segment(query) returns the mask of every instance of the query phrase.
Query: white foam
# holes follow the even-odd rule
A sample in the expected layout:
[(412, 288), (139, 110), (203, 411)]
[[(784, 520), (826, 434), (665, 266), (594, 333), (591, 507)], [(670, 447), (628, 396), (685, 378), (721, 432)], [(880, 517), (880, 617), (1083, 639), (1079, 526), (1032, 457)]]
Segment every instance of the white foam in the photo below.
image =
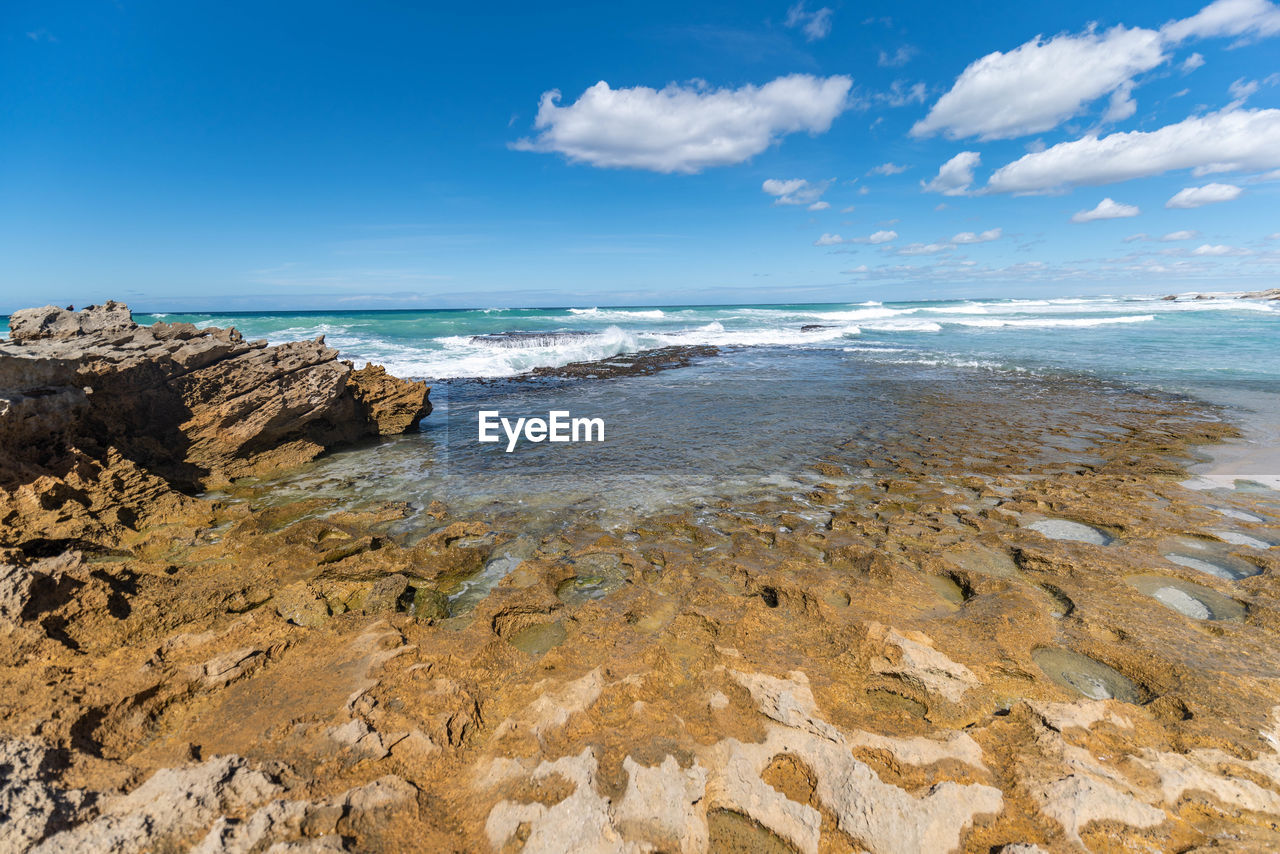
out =
[(1112, 317), (1088, 318), (975, 318), (948, 320), (946, 322), (964, 326), (986, 328), (1010, 327), (1029, 328), (1055, 328), (1062, 327), (1085, 328), (1107, 325), (1148, 322), (1156, 319), (1153, 314)]
[(470, 336), (448, 336), (432, 339), (439, 349), (427, 349), (390, 345), (385, 342), (362, 348), (368, 359), (386, 366), (389, 372), (402, 376), (434, 378), (493, 378), (515, 376), (539, 367), (560, 367), (574, 362), (599, 360), (652, 348), (656, 343), (611, 325), (598, 335), (576, 337), (543, 346), (521, 347), (495, 347), (480, 343), (473, 343)]
[(863, 325), (868, 329), (878, 331), (923, 332), (939, 332), (943, 329), (939, 323), (928, 320), (904, 319), (876, 321)]
[(577, 317), (587, 318), (597, 320), (612, 320), (619, 321), (651, 319), (662, 319), (667, 315), (662, 309), (601, 309), (596, 307), (584, 309), (573, 308), (567, 309), (571, 314)]

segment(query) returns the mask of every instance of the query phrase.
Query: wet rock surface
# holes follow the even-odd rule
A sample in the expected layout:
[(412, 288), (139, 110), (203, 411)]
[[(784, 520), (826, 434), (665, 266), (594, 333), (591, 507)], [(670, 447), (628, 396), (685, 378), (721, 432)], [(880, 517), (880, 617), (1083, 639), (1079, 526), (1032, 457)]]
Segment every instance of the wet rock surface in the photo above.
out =
[[(1280, 552), (1223, 540), (1223, 527), (1268, 543), (1280, 532), (1280, 507), (1270, 493), (1198, 493), (1180, 486), (1192, 448), (1233, 433), (1217, 412), (1194, 403), (1073, 381), (979, 375), (961, 386), (918, 389), (896, 399), (909, 431), (879, 445), (862, 436), (811, 462), (815, 480), (749, 501), (718, 501), (604, 524), (587, 512), (537, 519), (514, 503), (470, 514), (402, 501), (346, 503), (326, 493), (279, 501), (269, 478), (228, 483), (214, 499), (189, 496), (121, 451), (84, 458), (136, 481), (95, 505), (59, 498), (72, 475), (26, 484), (28, 500), (54, 508), (5, 517), (0, 595), (0, 846), (46, 850), (451, 850), (872, 851), (1273, 850), (1280, 846)], [(1109, 535), (1108, 545), (1053, 538), (1028, 526), (1039, 519), (1064, 519)], [(1164, 559), (1174, 548), (1211, 561), (1244, 561), (1257, 573), (1223, 578)], [(64, 335), (68, 319), (46, 313), (31, 328)], [(375, 445), (365, 450), (371, 478), (381, 476)], [(72, 529), (85, 549), (64, 549)], [(105, 526), (107, 511), (134, 515)]]
[(661, 371), (688, 366), (695, 360), (716, 356), (720, 348), (706, 345), (676, 345), (629, 354), (622, 354), (608, 359), (570, 363), (559, 367), (539, 367), (517, 377), (511, 381), (526, 382), (533, 380), (554, 378), (565, 379), (606, 379), (633, 376), (646, 376)]

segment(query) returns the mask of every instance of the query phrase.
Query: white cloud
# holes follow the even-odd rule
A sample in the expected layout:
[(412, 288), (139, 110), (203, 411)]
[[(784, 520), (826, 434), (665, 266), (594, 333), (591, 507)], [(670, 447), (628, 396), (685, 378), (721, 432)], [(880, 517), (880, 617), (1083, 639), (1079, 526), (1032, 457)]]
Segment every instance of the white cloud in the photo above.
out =
[(824, 201), (818, 201), (808, 206), (808, 210), (815, 211), (827, 210), (831, 207), (829, 203)]
[(968, 65), (950, 90), (939, 99), (924, 119), (916, 123), (910, 132), (915, 136), (928, 136), (941, 132), (953, 139), (977, 136), (984, 140), (1008, 138), (1050, 130), (1064, 120), (1081, 113), (1089, 103), (1131, 84), (1133, 76), (1158, 66), (1166, 60), (1160, 35), (1152, 30), (1118, 26), (1099, 34), (1091, 29), (1078, 35), (1060, 35), (1045, 41), (1040, 36), (1007, 53), (994, 52)]
[(928, 244), (918, 243), (910, 243), (892, 250), (892, 254), (904, 256), (918, 256), (935, 254), (946, 251), (953, 250), (955, 246), (948, 243), (932, 243)]
[(897, 108), (914, 103), (924, 103), (927, 96), (927, 88), (924, 82), (919, 82), (909, 85), (903, 80), (895, 80), (890, 84), (889, 91), (880, 93), (875, 93), (870, 96), (872, 101)]
[(911, 167), (902, 165), (895, 164), (891, 162), (886, 162), (870, 170), (867, 175), (879, 175), (890, 176), (907, 171)]
[(857, 237), (846, 239), (837, 234), (824, 233), (815, 243), (816, 246), (827, 246), (841, 244), (885, 244), (897, 239), (899, 235), (896, 231), (888, 230), (881, 230), (864, 237)]
[(893, 54), (889, 54), (882, 50), (879, 52), (878, 63), (881, 67), (900, 67), (908, 63), (918, 52), (916, 48), (908, 44), (897, 49)]
[(851, 205), (841, 209), (841, 213), (851, 213), (855, 211), (855, 206)]
[(776, 197), (775, 204), (782, 205), (810, 205), (819, 201), (822, 196), (832, 183), (833, 179), (812, 183), (804, 179), (766, 179), (762, 185), (762, 190), (766, 193)]
[(1123, 84), (1111, 94), (1107, 107), (1101, 119), (1103, 123), (1112, 123), (1120, 121), (1133, 115), (1137, 108), (1136, 102), (1131, 95), (1133, 85), (1131, 81)]
[(962, 232), (957, 234), (952, 237), (950, 242), (954, 244), (975, 244), (993, 241), (999, 239), (1002, 235), (1002, 228), (995, 228), (980, 233), (968, 232)]
[(789, 8), (785, 24), (789, 28), (801, 28), (809, 42), (827, 37), (831, 30), (831, 20), (833, 13), (832, 8), (824, 7), (812, 12), (807, 11), (803, 0)]
[(1216, 0), (1191, 17), (1167, 23), (1161, 30), (1162, 35), (1175, 43), (1193, 37), (1236, 36), (1269, 36), (1280, 32), (1280, 8), (1266, 0)]
[(1241, 100), (1245, 100), (1258, 91), (1260, 87), (1260, 83), (1256, 80), (1246, 81), (1245, 78), (1240, 78), (1230, 84), (1228, 90), (1233, 99)]
[(1180, 230), (1165, 234), (1160, 240), (1164, 242), (1173, 242), (1193, 239), (1198, 236), (1198, 232), (1193, 230)]
[(974, 179), (973, 169), (981, 162), (979, 152), (965, 151), (956, 155), (941, 166), (937, 175), (927, 183), (922, 182), (923, 191), (941, 193), (945, 195), (966, 195)]
[(1280, 82), (1280, 73), (1273, 73), (1260, 80), (1248, 80), (1242, 77), (1232, 82), (1228, 88), (1229, 93), (1235, 101), (1229, 108), (1237, 107), (1257, 92), (1264, 86), (1272, 86)]
[(1071, 217), (1071, 222), (1082, 223), (1100, 220), (1131, 217), (1139, 215), (1140, 209), (1135, 206), (1118, 203), (1109, 197), (1104, 199), (1092, 210), (1079, 211)]
[(1188, 56), (1183, 62), (1180, 67), (1184, 74), (1189, 73), (1203, 66), (1205, 62), (1204, 58), (1200, 53), (1196, 52)]
[(588, 88), (576, 102), (561, 107), (558, 89), (543, 93), (535, 122), (537, 135), (511, 144), (517, 150), (561, 153), (572, 161), (603, 167), (644, 169), (665, 173), (695, 173), (709, 167), (738, 164), (763, 151), (786, 134), (803, 131), (813, 134), (826, 132), (835, 118), (848, 108), (852, 80), (846, 76), (818, 77), (793, 73), (761, 86), (746, 85), (736, 89), (710, 89), (703, 85), (670, 85), (660, 90), (644, 87), (613, 89), (603, 80)]
[(1150, 236), (1146, 233), (1137, 233), (1125, 237), (1122, 242), (1126, 243), (1130, 243), (1138, 241), (1145, 241), (1150, 240)]
[(1209, 204), (1230, 201), (1239, 197), (1243, 192), (1242, 188), (1230, 184), (1213, 183), (1198, 187), (1184, 188), (1178, 192), (1166, 202), (1165, 207), (1171, 209), (1187, 209), (1200, 207)]
[(988, 192), (1041, 193), (1075, 185), (1098, 185), (1151, 176), (1174, 170), (1193, 169), (1197, 175), (1240, 170), (1280, 168), (1280, 110), (1231, 109), (1196, 117), (1149, 132), (1120, 132), (1101, 137), (1092, 135), (1056, 145), (1041, 152), (1030, 153), (998, 169), (988, 180)]
[(1213, 256), (1213, 257), (1250, 254), (1249, 250), (1241, 248), (1224, 245), (1214, 245), (1204, 244), (1191, 251), (1191, 255), (1200, 256)]

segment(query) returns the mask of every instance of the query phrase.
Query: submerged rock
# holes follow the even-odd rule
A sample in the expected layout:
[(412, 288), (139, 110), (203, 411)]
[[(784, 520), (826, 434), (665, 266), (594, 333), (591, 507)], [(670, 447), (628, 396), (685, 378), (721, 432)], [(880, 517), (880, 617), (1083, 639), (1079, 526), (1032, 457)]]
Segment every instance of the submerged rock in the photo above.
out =
[(1106, 545), (1111, 542), (1111, 538), (1103, 532), (1091, 526), (1076, 522), (1060, 519), (1044, 519), (1026, 526), (1050, 539), (1075, 541), (1098, 545)]
[(1032, 658), (1045, 674), (1055, 682), (1094, 700), (1114, 699), (1134, 704), (1142, 702), (1141, 691), (1133, 682), (1112, 668), (1087, 656), (1066, 649), (1045, 647), (1033, 651)]

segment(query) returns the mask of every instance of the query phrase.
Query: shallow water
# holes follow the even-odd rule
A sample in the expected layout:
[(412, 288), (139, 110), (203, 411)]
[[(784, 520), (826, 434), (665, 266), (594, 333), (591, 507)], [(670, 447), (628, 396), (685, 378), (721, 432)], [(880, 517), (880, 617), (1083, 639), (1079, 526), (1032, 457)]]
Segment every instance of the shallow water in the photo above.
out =
[[(1054, 441), (1092, 422), (1054, 400), (1098, 411), (1122, 404), (1126, 392), (1104, 384), (1059, 386), (1043, 379), (984, 370), (925, 365), (885, 365), (833, 350), (785, 351), (740, 348), (673, 371), (603, 380), (453, 381), (432, 390), (436, 409), (417, 433), (338, 452), (284, 476), (244, 486), (260, 505), (287, 503), (301, 498), (326, 499), (352, 509), (382, 501), (406, 501), (419, 511), (440, 500), (455, 511), (526, 519), (532, 533), (545, 534), (567, 513), (596, 515), (606, 527), (625, 526), (630, 519), (669, 508), (696, 509), (727, 499), (742, 507), (750, 501), (786, 498), (796, 512), (818, 519), (827, 511), (810, 503), (804, 493), (822, 481), (850, 488), (883, 476), (887, 458), (932, 457), (956, 443), (969, 447), (963, 467), (976, 469), (999, 462), (1019, 466), (1078, 464), (1077, 449), (1056, 447)], [(477, 442), (477, 414), (482, 408), (524, 417), (559, 409), (606, 420), (604, 442), (576, 444), (522, 443), (509, 453), (500, 445)], [(982, 444), (984, 435), (1007, 437), (1011, 431), (1027, 439), (1017, 452)], [(991, 412), (990, 423), (975, 423), (964, 407), (968, 404)], [(392, 530), (408, 533), (423, 528), (415, 515)], [(841, 473), (815, 469), (824, 459), (839, 462)]]
[(1031, 523), (1027, 527), (1051, 539), (1081, 542), (1096, 545), (1106, 545), (1111, 542), (1111, 538), (1103, 532), (1091, 526), (1076, 522), (1060, 519), (1046, 519)]
[(1164, 554), (1165, 559), (1171, 562), (1224, 580), (1235, 581), (1262, 573), (1260, 568), (1241, 561), (1231, 561), (1227, 558), (1219, 557), (1211, 558), (1202, 556), (1193, 556), (1174, 552)]
[(1173, 611), (1198, 620), (1220, 620), (1237, 621), (1243, 619), (1246, 609), (1242, 604), (1207, 587), (1167, 576), (1144, 574), (1126, 578), (1127, 582), (1143, 593), (1150, 596)]
[(1109, 666), (1074, 651), (1058, 648), (1042, 648), (1032, 651), (1032, 658), (1045, 674), (1055, 682), (1091, 699), (1114, 699), (1129, 703), (1140, 703), (1142, 699), (1141, 691), (1133, 682)]

